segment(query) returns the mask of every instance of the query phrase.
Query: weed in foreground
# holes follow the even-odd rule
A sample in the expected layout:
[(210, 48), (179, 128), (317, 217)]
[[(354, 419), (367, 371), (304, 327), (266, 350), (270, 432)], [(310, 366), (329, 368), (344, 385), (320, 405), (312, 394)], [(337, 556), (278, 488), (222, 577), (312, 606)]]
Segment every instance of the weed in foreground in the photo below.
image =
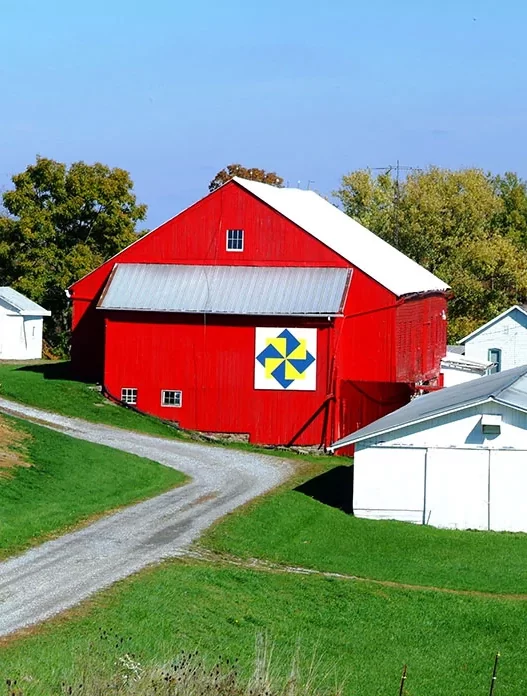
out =
[[(327, 688), (329, 674), (320, 673), (318, 661), (315, 653), (305, 668), (300, 649), (296, 651), (287, 676), (281, 678), (273, 644), (264, 635), (256, 638), (256, 653), (253, 671), (249, 679), (240, 675), (238, 660), (220, 656), (212, 666), (198, 651), (190, 652), (182, 651), (172, 663), (161, 667), (144, 665), (133, 652), (125, 652), (117, 656), (111, 670), (101, 669), (101, 665), (89, 658), (80, 665), (82, 677), (76, 682), (62, 682), (56, 693), (65, 696), (148, 696), (342, 696), (342, 687)], [(7, 696), (26, 696), (26, 689), (21, 684), (24, 680), (6, 679)], [(104, 641), (115, 642), (112, 648), (127, 649), (127, 640), (103, 631), (99, 637)], [(28, 687), (27, 696), (33, 691)]]

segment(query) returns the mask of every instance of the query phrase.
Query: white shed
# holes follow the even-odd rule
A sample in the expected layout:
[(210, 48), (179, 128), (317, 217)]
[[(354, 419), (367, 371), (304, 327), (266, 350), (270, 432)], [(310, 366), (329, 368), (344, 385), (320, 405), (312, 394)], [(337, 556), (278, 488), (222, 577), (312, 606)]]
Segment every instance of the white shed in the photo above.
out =
[(0, 287), (0, 360), (22, 360), (41, 359), (42, 353), (43, 318), (52, 314), (11, 287)]
[(437, 391), (414, 399), (407, 405), (333, 444), (332, 451), (355, 443), (353, 507), (355, 516), (376, 519), (394, 519), (449, 528), (490, 530), (527, 531), (527, 365)]
[(489, 361), (495, 364), (492, 370), (497, 372), (518, 366), (527, 364), (527, 306), (521, 305), (514, 305), (462, 339), (458, 343), (464, 346), (464, 354), (467, 359), (479, 361)]
[(492, 367), (493, 363), (488, 361), (484, 362), (470, 359), (462, 354), (455, 352), (449, 350), (441, 361), (440, 371), (443, 377), (443, 386), (448, 387), (475, 379), (486, 375)]

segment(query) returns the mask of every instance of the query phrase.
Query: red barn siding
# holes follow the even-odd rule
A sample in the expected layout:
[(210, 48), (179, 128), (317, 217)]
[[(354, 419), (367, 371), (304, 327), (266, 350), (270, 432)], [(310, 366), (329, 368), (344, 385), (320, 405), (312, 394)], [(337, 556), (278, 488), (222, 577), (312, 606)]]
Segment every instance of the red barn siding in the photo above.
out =
[(395, 381), (409, 383), (436, 379), (439, 375), (440, 363), (446, 352), (446, 334), (447, 330), (446, 311), (446, 298), (442, 295), (411, 298), (396, 308), (396, 335), (395, 339), (396, 367)]
[[(122, 387), (138, 388), (137, 405), (139, 409), (166, 419), (177, 421), (182, 427), (212, 432), (249, 434), (253, 442), (275, 444), (318, 444), (327, 442), (332, 433), (323, 433), (325, 410), (321, 410), (329, 393), (328, 364), (330, 326), (319, 325), (317, 351), (318, 357), (317, 390), (313, 392), (254, 390), (254, 366), (255, 326), (295, 326), (291, 321), (211, 316), (113, 312), (106, 319), (105, 388), (119, 399)], [(161, 406), (161, 389), (183, 390), (183, 406), (179, 408)], [(312, 323), (296, 323), (296, 326), (317, 326)]]
[[(165, 418), (178, 421), (183, 427), (205, 431), (247, 433), (255, 443), (288, 444), (296, 437), (295, 444), (326, 444), (408, 402), (412, 383), (437, 378), (440, 360), (446, 350), (445, 298), (442, 294), (400, 298), (234, 182), (231, 182), (150, 233), (72, 286), (73, 310), (72, 362), (77, 373), (93, 379), (103, 379), (107, 388), (118, 398), (122, 387), (138, 387), (138, 408)], [(314, 324), (296, 319), (204, 316), (123, 312), (101, 312), (95, 307), (115, 263), (344, 267), (354, 269), (343, 317)], [(255, 390), (253, 386), (255, 326), (318, 326), (317, 388), (316, 392)], [(245, 229), (244, 252), (226, 252), (226, 229)], [(161, 407), (160, 389), (182, 389), (183, 408)]]
[[(229, 265), (349, 267), (349, 263), (234, 182), (231, 182), (187, 209), (129, 247), (72, 286), (73, 314), (72, 362), (76, 372), (86, 372), (102, 374), (102, 355), (94, 349), (95, 343), (102, 347), (104, 340), (102, 326), (96, 317), (95, 305), (115, 263), (156, 263)], [(244, 252), (227, 252), (226, 247), (226, 229), (245, 229)], [(87, 309), (84, 305), (87, 299), (90, 305)]]

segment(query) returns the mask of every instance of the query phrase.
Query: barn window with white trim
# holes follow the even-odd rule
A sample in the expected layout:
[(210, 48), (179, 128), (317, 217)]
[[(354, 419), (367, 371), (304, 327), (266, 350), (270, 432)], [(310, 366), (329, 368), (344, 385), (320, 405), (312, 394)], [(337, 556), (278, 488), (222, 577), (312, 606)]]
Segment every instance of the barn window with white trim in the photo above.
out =
[(182, 390), (162, 390), (161, 395), (162, 396), (161, 401), (162, 406), (173, 407), (182, 407)]
[(237, 251), (241, 252), (244, 248), (244, 230), (240, 229), (228, 229), (227, 232), (227, 245), (226, 247), (228, 251)]
[(121, 388), (121, 401), (127, 404), (136, 405), (137, 401), (137, 388)]

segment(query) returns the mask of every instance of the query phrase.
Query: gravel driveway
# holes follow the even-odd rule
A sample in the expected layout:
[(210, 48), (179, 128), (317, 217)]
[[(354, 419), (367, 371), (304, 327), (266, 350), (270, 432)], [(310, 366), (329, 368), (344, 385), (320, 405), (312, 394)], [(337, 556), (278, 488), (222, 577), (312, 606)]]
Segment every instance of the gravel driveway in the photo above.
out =
[(291, 473), (290, 464), (283, 460), (221, 448), (154, 437), (60, 416), (0, 399), (0, 411), (40, 423), (74, 437), (106, 445), (156, 461), (179, 470), (192, 477), (192, 481), (186, 485), (102, 519), (76, 532), (68, 534), (30, 550), (22, 555), (0, 563), (0, 635), (6, 635), (28, 625), (35, 624), (72, 606), (94, 593), (154, 562), (181, 554), (183, 550), (217, 519), (253, 498), (264, 493), (284, 481)]

